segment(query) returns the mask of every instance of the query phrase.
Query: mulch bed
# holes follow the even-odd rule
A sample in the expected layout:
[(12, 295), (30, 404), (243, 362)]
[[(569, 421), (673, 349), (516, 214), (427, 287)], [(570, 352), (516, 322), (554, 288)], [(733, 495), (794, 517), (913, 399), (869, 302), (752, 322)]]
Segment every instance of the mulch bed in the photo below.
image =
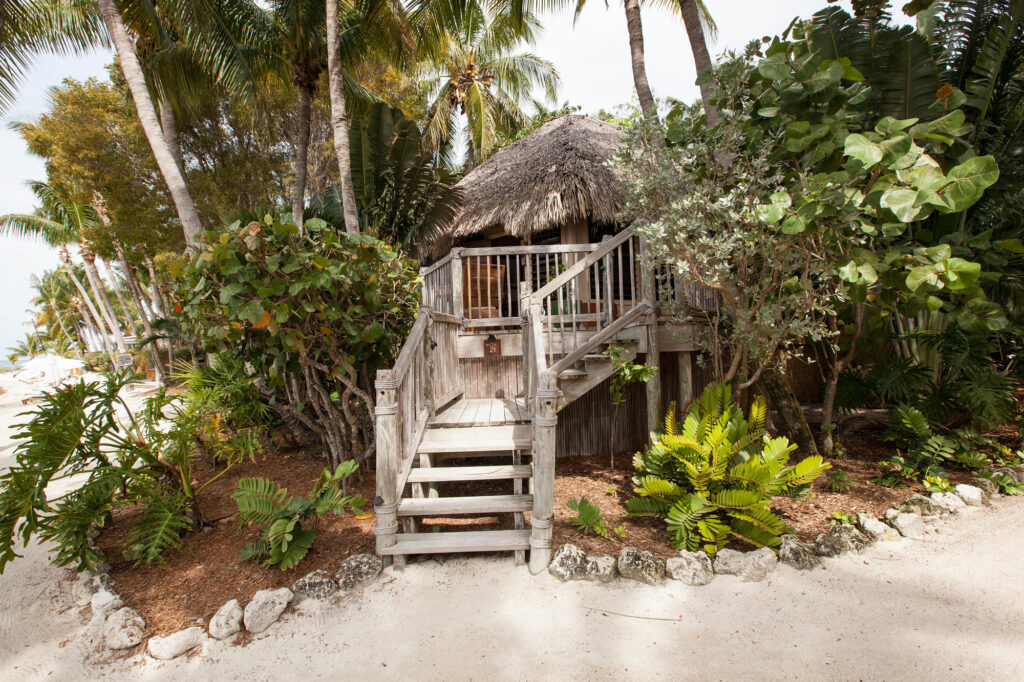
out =
[[(115, 588), (127, 605), (137, 610), (147, 623), (147, 635), (164, 635), (209, 620), (225, 602), (236, 597), (244, 606), (257, 590), (290, 586), (299, 578), (314, 570), (324, 569), (333, 575), (342, 560), (353, 554), (374, 552), (373, 518), (356, 519), (351, 513), (342, 518), (331, 516), (324, 519), (310, 553), (294, 568), (284, 572), (276, 567), (265, 568), (259, 562), (239, 560), (238, 553), (247, 543), (258, 540), (262, 529), (254, 527), (239, 532), (237, 522), (229, 516), (238, 510), (231, 496), (239, 479), (254, 476), (269, 478), (285, 486), (292, 495), (306, 495), (327, 464), (324, 460), (293, 454), (268, 453), (265, 459), (241, 462), (200, 494), (198, 505), (207, 520), (220, 519), (202, 532), (188, 534), (182, 540), (181, 548), (167, 555), (163, 566), (158, 564), (133, 566), (122, 554), (125, 534), (131, 529), (135, 510), (118, 509), (111, 524), (103, 530), (96, 541), (111, 563), (110, 575), (115, 579)], [(372, 513), (373, 475), (364, 474), (362, 482), (350, 486), (350, 492), (358, 492), (369, 501), (363, 512)], [(206, 480), (212, 472), (208, 469), (198, 472), (199, 480)]]
[[(259, 475), (281, 483), (293, 494), (305, 495), (326, 464), (323, 460), (292, 452), (269, 451), (265, 458), (239, 464), (200, 494), (200, 506), (205, 518), (213, 521), (211, 527), (184, 537), (180, 549), (167, 555), (164, 565), (134, 565), (122, 556), (123, 539), (131, 527), (135, 512), (129, 509), (117, 510), (112, 524), (102, 530), (97, 542), (110, 561), (116, 589), (128, 606), (136, 609), (147, 622), (147, 635), (164, 635), (209, 620), (225, 602), (235, 597), (244, 605), (257, 590), (289, 587), (300, 577), (320, 568), (333, 574), (342, 560), (350, 555), (374, 552), (373, 518), (357, 519), (353, 515), (325, 518), (310, 554), (296, 567), (286, 572), (237, 558), (245, 543), (259, 539), (260, 528), (239, 529), (233, 517), (236, 506), (230, 496), (240, 478)], [(611, 468), (608, 456), (568, 457), (556, 460), (553, 548), (570, 542), (589, 552), (615, 554), (626, 544), (666, 557), (675, 555), (662, 519), (625, 517), (625, 503), (633, 494), (631, 454), (620, 454)], [(892, 445), (879, 440), (878, 435), (866, 432), (844, 438), (846, 454), (831, 461), (853, 477), (851, 490), (842, 494), (825, 491), (828, 473), (815, 482), (811, 496), (797, 499), (777, 498), (771, 506), (802, 539), (810, 539), (827, 529), (834, 512), (864, 513), (877, 517), (911, 495), (925, 491), (919, 486), (891, 490), (872, 481), (882, 473), (877, 461), (895, 453)], [(609, 531), (621, 525), (627, 534), (624, 541), (583, 534), (572, 525), (567, 499), (585, 497), (602, 510)], [(423, 531), (476, 530), (512, 527), (512, 515), (423, 519)], [(484, 484), (441, 484), (440, 495), (511, 494), (511, 481), (497, 481)], [(373, 474), (366, 470), (362, 481), (350, 487), (370, 501), (375, 496)], [(969, 476), (951, 471), (953, 482), (964, 482)], [(209, 469), (197, 473), (201, 481), (213, 474)]]

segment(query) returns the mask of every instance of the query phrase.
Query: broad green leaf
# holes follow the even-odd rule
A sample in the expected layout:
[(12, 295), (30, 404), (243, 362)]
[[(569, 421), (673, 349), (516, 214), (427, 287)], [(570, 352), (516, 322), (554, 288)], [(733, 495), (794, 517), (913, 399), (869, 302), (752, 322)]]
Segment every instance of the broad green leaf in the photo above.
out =
[(260, 321), (263, 317), (264, 309), (260, 302), (255, 300), (249, 302), (239, 310), (238, 315), (243, 319), (253, 323)]
[(782, 206), (775, 204), (764, 204), (757, 207), (756, 210), (759, 219), (766, 223), (778, 223), (785, 215), (785, 210)]
[(846, 155), (859, 160), (865, 165), (865, 168), (871, 168), (882, 160), (883, 156), (883, 151), (879, 146), (860, 134), (855, 133), (848, 136), (845, 141), (844, 152)]
[(981, 267), (979, 263), (973, 262), (960, 258), (954, 257), (943, 261), (942, 266), (945, 273), (942, 278), (950, 290), (961, 290), (972, 287), (977, 283), (981, 271)]
[(901, 222), (912, 222), (923, 209), (915, 204), (918, 198), (918, 192), (912, 189), (894, 187), (887, 190), (882, 194), (880, 202), (881, 206), (892, 211)]
[(1017, 254), (1024, 254), (1024, 244), (1022, 244), (1021, 240), (1016, 238), (1010, 238), (1012, 239), (1007, 239), (997, 242), (998, 247), (1004, 250)]
[(887, 115), (879, 121), (875, 127), (876, 132), (885, 135), (892, 135), (912, 126), (918, 122), (919, 118), (912, 118), (899, 120)]
[(775, 117), (778, 113), (780, 107), (776, 106), (772, 107), (764, 107), (758, 110), (757, 113), (760, 117), (769, 118)]
[(953, 168), (947, 175), (948, 185), (939, 192), (946, 200), (952, 212), (959, 212), (967, 209), (979, 199), (986, 188), (992, 185), (999, 178), (999, 170), (994, 158), (990, 155), (973, 158)]
[(806, 225), (800, 217), (796, 215), (790, 215), (782, 222), (781, 231), (785, 234), (790, 234), (790, 235), (802, 233), (806, 230)]
[(792, 204), (792, 200), (789, 194), (784, 191), (772, 193), (769, 198), (773, 204), (778, 205), (784, 208), (789, 208)]

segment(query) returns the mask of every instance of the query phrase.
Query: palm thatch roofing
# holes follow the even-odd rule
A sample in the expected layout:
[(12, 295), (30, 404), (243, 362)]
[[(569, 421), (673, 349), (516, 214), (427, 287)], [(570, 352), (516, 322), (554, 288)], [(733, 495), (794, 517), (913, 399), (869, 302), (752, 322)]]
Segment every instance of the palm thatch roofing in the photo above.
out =
[(504, 148), (465, 176), (456, 186), (460, 193), (460, 201), (449, 234), (443, 235), (451, 242), (478, 234), (500, 226), (507, 235), (523, 238), (579, 220), (613, 223), (624, 202), (618, 173), (606, 165), (621, 143), (623, 133), (615, 126), (583, 116), (565, 115), (548, 122), (530, 134)]

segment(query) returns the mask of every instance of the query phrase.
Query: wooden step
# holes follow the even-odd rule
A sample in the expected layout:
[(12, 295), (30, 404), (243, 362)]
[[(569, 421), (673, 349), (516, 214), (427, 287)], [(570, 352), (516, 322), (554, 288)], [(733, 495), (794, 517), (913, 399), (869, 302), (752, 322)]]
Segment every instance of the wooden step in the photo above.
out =
[(417, 449), (417, 453), (428, 454), (511, 452), (515, 450), (530, 450), (532, 435), (532, 426), (528, 424), (515, 425), (459, 428), (455, 427), (426, 429), (422, 441)]
[(416, 468), (411, 471), (408, 479), (408, 483), (419, 483), (453, 481), (468, 481), (518, 479), (530, 478), (532, 474), (532, 468), (528, 465), (496, 465), (494, 466), (455, 466), (424, 468)]
[(401, 533), (396, 536), (398, 540), (396, 544), (381, 551), (382, 555), (393, 555), (476, 552), (528, 550), (529, 546), (530, 529), (514, 530), (466, 531), (427, 533)]
[(569, 379), (567, 380), (583, 378), (587, 376), (587, 371), (572, 368), (561, 371), (559, 374), (559, 379)]
[(482, 496), (405, 498), (400, 501), (397, 513), (401, 516), (443, 516), (465, 514), (505, 513), (529, 511), (533, 505), (533, 495), (486, 495)]

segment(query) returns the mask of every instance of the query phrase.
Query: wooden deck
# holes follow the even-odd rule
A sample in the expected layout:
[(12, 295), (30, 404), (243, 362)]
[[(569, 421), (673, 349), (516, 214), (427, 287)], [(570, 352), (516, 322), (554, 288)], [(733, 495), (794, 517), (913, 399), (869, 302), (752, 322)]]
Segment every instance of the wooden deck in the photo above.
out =
[(476, 427), (487, 426), (498, 426), (529, 423), (530, 420), (525, 398), (505, 399), (460, 399), (440, 412), (428, 424), (429, 428)]

